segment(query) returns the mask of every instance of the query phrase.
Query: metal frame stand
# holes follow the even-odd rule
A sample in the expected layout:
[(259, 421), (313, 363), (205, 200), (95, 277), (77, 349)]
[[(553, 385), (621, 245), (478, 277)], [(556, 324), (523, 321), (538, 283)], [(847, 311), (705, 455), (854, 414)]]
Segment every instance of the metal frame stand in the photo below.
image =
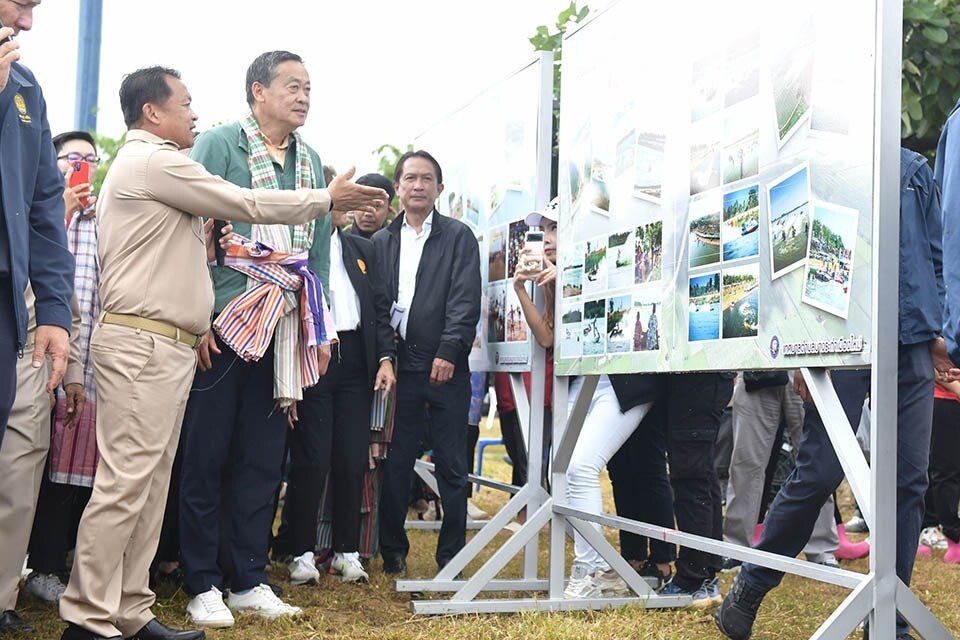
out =
[[(599, 378), (587, 375), (567, 417), (567, 378), (558, 378), (554, 387), (554, 442), (551, 497), (540, 486), (540, 428), (530, 429), (530, 472), (528, 482), (434, 579), (422, 581), (397, 581), (398, 591), (453, 591), (449, 600), (412, 600), (411, 609), (416, 614), (487, 613), (594, 609), (635, 604), (649, 608), (684, 606), (689, 598), (658, 596), (605, 539), (587, 524), (593, 522), (851, 589), (848, 596), (811, 637), (820, 640), (844, 640), (864, 618), (869, 618), (871, 640), (895, 640), (895, 615), (899, 612), (924, 640), (946, 640), (953, 636), (896, 576), (896, 501), (898, 286), (899, 226), (899, 137), (902, 0), (877, 0), (876, 54), (877, 112), (874, 181), (876, 192), (873, 214), (872, 350), (872, 400), (874, 427), (871, 431), (871, 466), (864, 459), (825, 369), (801, 369), (844, 471), (873, 535), (869, 572), (864, 574), (833, 568), (605, 514), (575, 510), (566, 503), (566, 472)], [(578, 530), (639, 596), (626, 598), (563, 599), (567, 526)], [(468, 580), (454, 579), (524, 506), (528, 506), (530, 517)], [(535, 551), (538, 533), (550, 524), (549, 572), (546, 581), (537, 576)], [(497, 573), (521, 550), (525, 550), (524, 577), (519, 580), (496, 580)], [(475, 599), (481, 591), (547, 591), (547, 598)], [(535, 350), (532, 397), (539, 398), (543, 392), (543, 350)], [(528, 425), (538, 426), (543, 417), (533, 406)], [(542, 95), (552, 95), (548, 84)]]

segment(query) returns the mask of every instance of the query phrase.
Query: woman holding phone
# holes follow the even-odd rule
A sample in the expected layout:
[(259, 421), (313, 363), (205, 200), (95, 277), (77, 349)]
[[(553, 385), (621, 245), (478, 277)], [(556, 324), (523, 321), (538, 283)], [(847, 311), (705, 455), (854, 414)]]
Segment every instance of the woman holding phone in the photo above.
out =
[[(552, 406), (555, 282), (557, 203), (555, 198), (544, 211), (530, 213), (524, 222), (531, 227), (541, 227), (539, 232), (527, 232), (527, 239), (518, 257), (513, 284), (523, 315), (538, 344), (546, 349), (543, 436), (543, 460), (541, 481), (546, 484), (548, 476), (549, 451), (552, 438)], [(508, 374), (500, 372), (495, 375), (495, 383), (503, 440), (513, 465), (512, 482), (517, 485), (527, 484), (527, 453), (525, 449)], [(538, 309), (527, 289), (527, 281), (544, 288), (544, 312)], [(524, 373), (523, 377), (528, 396), (530, 387), (530, 373)], [(518, 519), (523, 521), (526, 515), (522, 511)]]

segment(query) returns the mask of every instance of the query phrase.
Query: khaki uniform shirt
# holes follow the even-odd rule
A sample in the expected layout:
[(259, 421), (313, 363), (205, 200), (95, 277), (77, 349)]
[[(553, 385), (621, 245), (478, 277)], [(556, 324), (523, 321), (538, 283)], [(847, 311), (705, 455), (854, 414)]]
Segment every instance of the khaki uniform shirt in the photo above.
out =
[(199, 164), (180, 152), (176, 144), (142, 130), (135, 129), (128, 132), (126, 142), (117, 155), (105, 180), (98, 204), (99, 227), (98, 250), (101, 267), (100, 297), (103, 311), (137, 316), (167, 323), (199, 336), (209, 330), (214, 298), (207, 262), (200, 216), (260, 224), (300, 224), (327, 213), (332, 203), (326, 190), (254, 190), (241, 188), (209, 173)]

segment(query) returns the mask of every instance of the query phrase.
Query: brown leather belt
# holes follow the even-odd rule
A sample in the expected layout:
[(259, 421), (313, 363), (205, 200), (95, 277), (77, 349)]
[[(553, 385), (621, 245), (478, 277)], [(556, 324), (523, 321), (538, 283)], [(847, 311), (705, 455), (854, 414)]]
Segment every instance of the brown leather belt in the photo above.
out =
[(166, 322), (148, 319), (132, 315), (103, 312), (100, 319), (101, 323), (125, 326), (164, 336), (178, 341), (192, 348), (198, 347), (203, 336), (198, 336)]

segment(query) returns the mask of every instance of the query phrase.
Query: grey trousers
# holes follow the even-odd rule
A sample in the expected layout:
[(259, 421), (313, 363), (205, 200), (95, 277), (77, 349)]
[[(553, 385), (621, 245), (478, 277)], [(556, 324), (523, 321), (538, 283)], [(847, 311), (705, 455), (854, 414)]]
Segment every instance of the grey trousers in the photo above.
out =
[[(751, 546), (762, 499), (766, 466), (770, 458), (781, 418), (786, 421), (787, 429), (786, 437), (796, 452), (799, 446), (803, 421), (803, 407), (801, 399), (794, 393), (791, 381), (785, 385), (746, 391), (741, 375), (736, 381), (733, 398), (733, 449), (730, 462), (726, 512), (723, 527), (724, 540), (744, 546)], [(825, 553), (836, 552), (838, 541), (834, 512), (834, 502), (832, 496), (821, 510), (812, 536), (803, 551), (808, 560), (820, 561)]]

